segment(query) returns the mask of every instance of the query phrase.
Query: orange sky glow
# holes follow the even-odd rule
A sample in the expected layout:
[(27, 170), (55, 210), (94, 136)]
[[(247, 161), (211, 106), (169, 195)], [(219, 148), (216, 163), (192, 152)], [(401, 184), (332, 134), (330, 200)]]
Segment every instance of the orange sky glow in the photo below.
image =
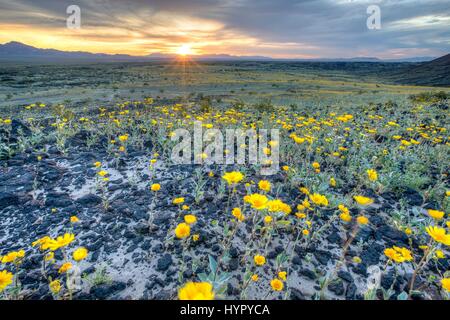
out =
[[(85, 51), (95, 53), (124, 54), (143, 56), (155, 53), (192, 55), (207, 54), (226, 54), (244, 56), (266, 56), (276, 58), (367, 57), (392, 58), (414, 56), (439, 56), (448, 52), (450, 41), (448, 27), (450, 20), (445, 0), (433, 0), (433, 4), (428, 6), (417, 6), (413, 0), (404, 0), (399, 4), (388, 2), (383, 5), (383, 21), (381, 30), (368, 30), (366, 25), (368, 0), (322, 0), (308, 1), (294, 0), (272, 1), (222, 0), (154, 0), (150, 1), (132, 0), (88, 0), (68, 1), (0, 0), (0, 43), (16, 41), (40, 48), (49, 48), (67, 51)], [(81, 8), (81, 29), (66, 28), (66, 8), (75, 1)]]
[[(292, 57), (311, 58), (315, 55), (276, 53), (276, 48), (296, 47), (303, 45), (296, 43), (269, 43), (241, 34), (226, 32), (222, 32), (222, 25), (212, 22), (205, 22), (195, 21), (190, 25), (186, 25), (187, 21), (183, 24), (167, 27), (159, 26), (147, 28), (142, 32), (119, 28), (83, 27), (77, 30), (64, 28), (42, 28), (21, 24), (7, 24), (1, 25), (0, 34), (0, 43), (5, 43), (11, 41), (19, 41), (40, 48), (49, 48), (67, 51), (85, 51), (95, 53), (126, 54), (140, 56), (157, 53), (180, 54), (180, 48), (190, 48), (186, 53), (190, 55), (208, 54), (255, 55), (264, 54), (265, 50), (270, 51), (270, 56), (286, 58)], [(155, 37), (148, 37), (146, 32), (151, 32)]]

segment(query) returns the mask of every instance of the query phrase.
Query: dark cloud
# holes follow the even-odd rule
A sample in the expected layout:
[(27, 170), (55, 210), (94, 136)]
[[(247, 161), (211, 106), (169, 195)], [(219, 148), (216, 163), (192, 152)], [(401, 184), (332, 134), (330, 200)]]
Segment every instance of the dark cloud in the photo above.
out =
[[(220, 30), (216, 31), (215, 36), (222, 40), (233, 35), (243, 35), (258, 41), (258, 48), (248, 48), (253, 54), (256, 49), (265, 54), (311, 55), (327, 57), (364, 55), (377, 56), (389, 56), (395, 53), (434, 55), (450, 52), (450, 8), (448, 0), (321, 0), (248, 0), (136, 0), (132, 1), (110, 0), (77, 1), (73, 0), (18, 0), (14, 1), (0, 0), (0, 24), (20, 23), (38, 27), (57, 28), (65, 24), (65, 11), (68, 5), (77, 4), (82, 8), (83, 26), (117, 28), (139, 33), (142, 38), (161, 41), (163, 34), (154, 32), (154, 27), (159, 25), (168, 28), (174, 21), (170, 19), (170, 15), (202, 19), (220, 23)], [(376, 4), (381, 8), (382, 30), (370, 30), (366, 27), (367, 7), (372, 4)], [(186, 37), (172, 34), (166, 37), (172, 41), (182, 40)], [(241, 52), (245, 52), (247, 48), (235, 48)], [(161, 21), (161, 13), (168, 19)], [(105, 42), (107, 35), (99, 35)], [(208, 38), (212, 36), (205, 32), (204, 37)]]

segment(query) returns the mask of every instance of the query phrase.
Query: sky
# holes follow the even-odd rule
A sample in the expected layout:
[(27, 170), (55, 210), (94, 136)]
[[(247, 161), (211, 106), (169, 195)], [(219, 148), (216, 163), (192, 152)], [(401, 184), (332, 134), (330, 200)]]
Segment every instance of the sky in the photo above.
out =
[[(97, 53), (122, 53), (134, 55), (160, 53), (258, 55), (279, 58), (342, 58), (357, 57), (400, 58), (423, 56), (440, 56), (450, 52), (450, 0), (223, 0), (82, 0), (0, 0), (0, 43), (18, 41), (41, 48), (51, 48), (70, 51), (87, 51)], [(81, 10), (81, 29), (69, 29), (66, 25), (67, 15), (66, 10), (69, 5), (78, 5)], [(367, 9), (371, 4), (380, 7), (381, 29), (369, 29), (366, 22), (369, 16)]]

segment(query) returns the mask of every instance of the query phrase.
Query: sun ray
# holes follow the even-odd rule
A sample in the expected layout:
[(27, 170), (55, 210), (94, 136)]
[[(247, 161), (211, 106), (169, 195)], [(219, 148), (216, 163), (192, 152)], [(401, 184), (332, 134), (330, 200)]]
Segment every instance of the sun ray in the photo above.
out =
[(178, 48), (176, 52), (178, 55), (185, 56), (192, 54), (192, 50), (190, 46), (186, 44), (183, 44)]

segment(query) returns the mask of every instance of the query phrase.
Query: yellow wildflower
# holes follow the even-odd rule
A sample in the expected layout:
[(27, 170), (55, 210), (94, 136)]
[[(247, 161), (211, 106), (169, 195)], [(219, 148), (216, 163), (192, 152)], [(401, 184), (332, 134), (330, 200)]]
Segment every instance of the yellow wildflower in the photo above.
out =
[(428, 209), (427, 211), (428, 215), (429, 215), (433, 218), (437, 220), (441, 220), (444, 216), (446, 214), (442, 211), (435, 210), (431, 209)]
[(445, 258), (445, 255), (443, 251), (441, 250), (436, 250), (435, 255), (437, 259), (441, 259)]
[(240, 172), (233, 171), (235, 172), (229, 172), (225, 173), (222, 177), (225, 181), (226, 180), (229, 185), (233, 185), (238, 183), (244, 179), (244, 175)]
[(443, 288), (444, 289), (449, 292), (450, 292), (450, 278), (445, 278), (441, 279), (441, 284)]
[(384, 250), (384, 254), (391, 260), (396, 262), (397, 263), (401, 263), (407, 261), (412, 261), (413, 259), (412, 254), (411, 256), (411, 251), (406, 248), (399, 247), (395, 246), (391, 247), (393, 248), (388, 248)]
[(363, 216), (358, 216), (357, 219), (357, 223), (361, 225), (365, 225), (368, 224), (369, 221), (367, 217)]
[(445, 229), (437, 226), (430, 226), (426, 228), (427, 233), (436, 241), (440, 243), (442, 243), (448, 246), (450, 246), (450, 234), (447, 234)]
[(362, 261), (362, 259), (360, 257), (356, 256), (352, 258), (352, 261), (357, 264), (361, 263)]
[(351, 215), (349, 213), (343, 212), (342, 212), (339, 217), (340, 217), (340, 219), (346, 222), (350, 222), (352, 219)]
[(284, 286), (283, 282), (281, 280), (277, 279), (272, 279), (274, 280), (271, 280), (270, 284), (273, 290), (276, 291), (282, 291)]
[(374, 200), (368, 197), (363, 196), (359, 195), (353, 197), (356, 202), (360, 205), (362, 206), (366, 206), (371, 205), (374, 201)]
[(98, 172), (98, 175), (102, 176), (100, 177), (104, 177), (109, 173), (107, 171), (103, 170), (102, 170)]
[(185, 215), (184, 217), (184, 221), (188, 224), (190, 225), (195, 223), (197, 220), (196, 216), (194, 215)]
[(178, 294), (178, 298), (181, 300), (213, 300), (214, 298), (213, 286), (209, 283), (205, 282), (187, 282), (183, 287), (179, 289)]
[(268, 215), (264, 217), (264, 222), (267, 224), (271, 223), (273, 220), (274, 219), (270, 216)]
[(151, 191), (154, 191), (155, 192), (160, 190), (161, 188), (160, 184), (156, 183), (154, 184), (152, 184), (151, 187)]
[(79, 261), (84, 260), (87, 256), (88, 254), (88, 250), (86, 248), (82, 247), (78, 248), (73, 252), (73, 258), (75, 261)]
[(252, 194), (244, 197), (244, 201), (250, 204), (251, 204), (252, 208), (256, 209), (257, 210), (262, 210), (266, 208), (267, 207), (268, 199), (265, 195), (257, 194)]
[(18, 251), (13, 251), (8, 253), (2, 257), (1, 258), (1, 263), (12, 263), (16, 262), (25, 256), (25, 254), (24, 250), (20, 250)]
[(286, 281), (287, 277), (287, 272), (285, 271), (282, 271), (278, 272), (278, 277), (284, 281)]
[(254, 261), (257, 266), (261, 266), (265, 264), (266, 260), (264, 256), (260, 255), (255, 255), (254, 257)]
[(311, 195), (309, 195), (310, 200), (315, 204), (321, 206), (328, 206), (329, 203), (327, 198), (326, 197), (326, 196), (318, 194), (319, 193), (315, 193)]
[(299, 187), (300, 192), (301, 192), (306, 195), (309, 195), (310, 194), (309, 190), (305, 187), (301, 187), (300, 189)]
[(240, 209), (241, 208), (233, 208), (232, 213), (233, 216), (241, 222), (244, 221), (245, 217), (242, 213)]
[(190, 226), (186, 223), (179, 223), (175, 229), (175, 234), (177, 238), (182, 239), (188, 237), (190, 234)]
[(75, 238), (74, 234), (68, 233), (67, 233), (62, 236), (58, 236), (57, 239), (53, 239), (48, 242), (48, 249), (51, 249), (49, 250), (54, 251), (58, 249), (66, 246), (70, 244)]
[(58, 271), (61, 275), (61, 273), (65, 273), (72, 268), (72, 264), (73, 263), (67, 262), (62, 265), (61, 266)]
[(271, 183), (269, 181), (265, 180), (261, 180), (260, 182), (259, 180), (258, 186), (260, 190), (268, 192), (271, 190)]
[(0, 292), (1, 292), (8, 286), (13, 283), (13, 279), (14, 275), (10, 272), (6, 270), (4, 270), (0, 272)]
[(368, 179), (371, 181), (376, 181), (378, 179), (378, 175), (376, 171), (372, 169), (368, 169), (367, 172)]
[(49, 287), (50, 291), (54, 294), (58, 294), (59, 293), (61, 289), (61, 285), (60, 280), (54, 280), (49, 283)]
[(336, 182), (335, 178), (331, 177), (329, 181), (330, 186), (332, 187), (336, 187)]
[(185, 200), (184, 197), (181, 197), (173, 199), (172, 203), (176, 205), (184, 203)]

